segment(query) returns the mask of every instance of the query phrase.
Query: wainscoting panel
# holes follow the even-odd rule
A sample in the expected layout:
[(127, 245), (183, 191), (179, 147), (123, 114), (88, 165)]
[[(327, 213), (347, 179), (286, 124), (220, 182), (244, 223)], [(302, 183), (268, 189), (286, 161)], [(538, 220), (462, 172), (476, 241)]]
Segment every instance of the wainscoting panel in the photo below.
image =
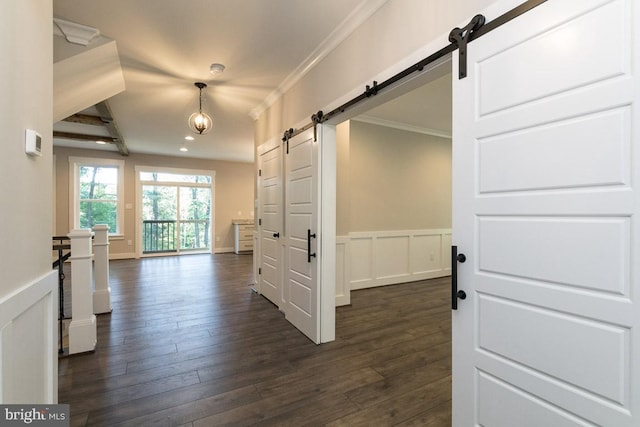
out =
[(374, 239), (375, 247), (375, 252), (374, 277), (386, 282), (395, 283), (393, 282), (404, 281), (411, 275), (410, 264), (410, 247), (411, 243), (409, 235), (381, 235)]
[(57, 346), (57, 271), (53, 270), (32, 283), (28, 284), (9, 295), (0, 299), (0, 402), (7, 404), (14, 403), (39, 403), (44, 404), (57, 403), (58, 373)]
[(342, 295), (347, 295), (350, 290), (442, 277), (450, 274), (450, 263), (451, 229), (431, 229), (429, 230), (412, 230), (365, 232), (355, 232), (348, 235), (338, 237), (338, 257), (336, 287), (344, 277), (347, 286), (341, 288)]
[(350, 264), (348, 261), (348, 254), (350, 249), (349, 238), (345, 236), (336, 236), (336, 306), (350, 305)]
[(349, 240), (350, 250), (346, 257), (349, 263), (351, 271), (351, 274), (348, 281), (353, 288), (354, 284), (370, 281), (373, 276), (374, 254), (373, 246), (374, 242), (374, 237), (365, 235), (361, 237), (357, 237), (349, 235), (345, 238)]

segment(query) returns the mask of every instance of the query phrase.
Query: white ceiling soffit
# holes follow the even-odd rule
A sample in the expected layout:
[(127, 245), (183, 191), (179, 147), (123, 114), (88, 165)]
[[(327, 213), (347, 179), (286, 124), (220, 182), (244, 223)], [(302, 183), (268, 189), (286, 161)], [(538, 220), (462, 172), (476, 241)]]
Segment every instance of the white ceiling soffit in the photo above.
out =
[(389, 0), (365, 0), (345, 18), (335, 30), (331, 32), (327, 38), (291, 73), (282, 82), (264, 101), (250, 112), (250, 116), (255, 120), (268, 108), (272, 105), (316, 65), (343, 41), (357, 28)]
[(125, 83), (115, 40), (106, 43), (55, 63), (54, 68), (54, 104), (53, 119), (54, 123), (107, 99), (125, 90)]

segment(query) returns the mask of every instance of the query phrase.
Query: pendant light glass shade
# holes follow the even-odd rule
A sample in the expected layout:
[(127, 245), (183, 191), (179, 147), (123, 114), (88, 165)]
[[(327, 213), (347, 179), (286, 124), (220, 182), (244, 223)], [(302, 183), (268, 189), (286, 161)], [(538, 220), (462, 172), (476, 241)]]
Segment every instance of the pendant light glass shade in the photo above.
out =
[(206, 134), (211, 130), (212, 126), (212, 118), (207, 114), (202, 111), (202, 89), (208, 86), (205, 83), (197, 82), (193, 84), (199, 88), (200, 92), (199, 97), (199, 111), (193, 114), (189, 117), (188, 122), (189, 127), (194, 133), (199, 134)]
[(212, 125), (212, 120), (210, 116), (202, 112), (198, 112), (191, 115), (188, 120), (189, 126), (194, 133), (200, 134), (204, 134), (208, 133), (211, 129)]

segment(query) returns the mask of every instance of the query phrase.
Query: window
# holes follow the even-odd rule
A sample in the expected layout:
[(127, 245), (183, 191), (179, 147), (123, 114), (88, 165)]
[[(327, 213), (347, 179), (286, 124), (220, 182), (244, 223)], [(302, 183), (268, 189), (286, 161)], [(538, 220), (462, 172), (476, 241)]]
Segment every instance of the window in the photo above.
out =
[(140, 231), (136, 237), (143, 256), (152, 256), (169, 253), (174, 254), (201, 252), (211, 252), (213, 247), (212, 242), (214, 219), (213, 195), (215, 183), (215, 171), (210, 171), (136, 166), (136, 185), (138, 196), (136, 218), (141, 218)]
[(97, 224), (108, 224), (110, 235), (123, 235), (123, 188), (124, 162), (119, 160), (69, 157), (72, 176), (70, 180), (71, 192), (71, 207), (70, 224), (72, 229), (83, 228), (91, 228)]

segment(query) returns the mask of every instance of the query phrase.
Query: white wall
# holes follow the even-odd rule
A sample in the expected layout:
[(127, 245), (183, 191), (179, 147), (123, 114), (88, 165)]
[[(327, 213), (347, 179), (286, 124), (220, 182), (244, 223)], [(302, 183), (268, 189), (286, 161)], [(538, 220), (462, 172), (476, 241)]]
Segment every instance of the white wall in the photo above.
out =
[[(54, 321), (56, 314), (56, 281), (51, 269), (52, 125), (53, 62), (52, 43), (52, 0), (2, 0), (0, 4), (0, 94), (0, 120), (2, 155), (0, 159), (0, 198), (2, 205), (0, 211), (0, 272), (0, 361), (1, 373), (0, 402), (52, 403), (57, 400), (57, 371)], [(42, 157), (28, 157), (24, 151), (25, 128), (34, 129), (42, 135)]]
[[(349, 186), (348, 206), (338, 206), (338, 211), (348, 209), (349, 223), (347, 228), (349, 232), (361, 232), (451, 228), (451, 139), (444, 138), (351, 120), (350, 125), (350, 150), (348, 162), (348, 181), (345, 186)], [(345, 229), (341, 224), (337, 229)]]

